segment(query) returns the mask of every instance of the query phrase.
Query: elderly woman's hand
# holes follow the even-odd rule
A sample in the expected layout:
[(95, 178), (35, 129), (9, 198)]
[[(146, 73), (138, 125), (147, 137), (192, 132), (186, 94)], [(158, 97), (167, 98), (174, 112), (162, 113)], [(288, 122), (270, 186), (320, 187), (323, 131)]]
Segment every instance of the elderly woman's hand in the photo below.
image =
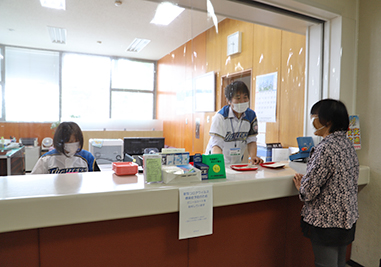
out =
[(303, 174), (297, 173), (294, 175), (293, 182), (294, 180), (294, 184), (297, 190), (299, 191), (301, 184), (301, 180), (303, 176)]

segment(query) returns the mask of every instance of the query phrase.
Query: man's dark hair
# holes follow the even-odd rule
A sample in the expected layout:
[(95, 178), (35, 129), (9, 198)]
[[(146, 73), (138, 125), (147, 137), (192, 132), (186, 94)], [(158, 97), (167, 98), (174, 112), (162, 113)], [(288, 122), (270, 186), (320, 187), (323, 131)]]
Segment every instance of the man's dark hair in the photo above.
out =
[(225, 87), (225, 96), (228, 101), (231, 101), (234, 96), (238, 93), (243, 94), (247, 94), (250, 99), (250, 92), (248, 88), (244, 82), (240, 81), (234, 81)]

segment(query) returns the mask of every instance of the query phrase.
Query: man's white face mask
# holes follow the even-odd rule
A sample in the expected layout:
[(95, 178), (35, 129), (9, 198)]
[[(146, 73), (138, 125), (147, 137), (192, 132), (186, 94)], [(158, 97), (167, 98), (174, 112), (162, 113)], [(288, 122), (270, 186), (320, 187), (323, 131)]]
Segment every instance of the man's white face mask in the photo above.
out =
[(66, 143), (64, 144), (64, 148), (65, 154), (69, 157), (73, 157), (75, 154), (79, 149), (79, 142), (76, 142), (72, 143)]
[(232, 103), (232, 109), (238, 113), (242, 113), (246, 111), (249, 107), (249, 102), (246, 102), (242, 103)]

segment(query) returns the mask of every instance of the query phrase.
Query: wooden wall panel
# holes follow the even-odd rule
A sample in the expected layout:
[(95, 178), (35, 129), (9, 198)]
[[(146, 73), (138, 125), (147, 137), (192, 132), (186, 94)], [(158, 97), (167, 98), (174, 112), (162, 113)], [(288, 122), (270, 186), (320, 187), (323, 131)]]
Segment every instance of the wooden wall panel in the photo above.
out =
[[(210, 28), (207, 32), (207, 47), (206, 49), (207, 53), (206, 57), (207, 67), (207, 71), (214, 71), (217, 73), (216, 86), (216, 110), (218, 110), (222, 107), (221, 103), (224, 96), (224, 88), (221, 79), (222, 77), (230, 74), (240, 72), (249, 69), (251, 69), (252, 65), (253, 50), (252, 48), (254, 43), (253, 38), (254, 24), (230, 19), (226, 19), (218, 24), (218, 35), (214, 27)], [(238, 54), (227, 56), (227, 36), (237, 31), (242, 32), (242, 52)]]
[(44, 137), (54, 137), (54, 131), (50, 128), (52, 123), (15, 123), (7, 122), (5, 123), (0, 123), (0, 137), (3, 136), (7, 139), (11, 136), (16, 138), (19, 142), (19, 138), (37, 137), (40, 145)]
[(220, 56), (222, 52), (221, 40), (220, 35), (216, 32), (216, 28), (213, 27), (206, 31), (206, 72), (215, 71), (216, 75), (216, 89), (215, 96), (216, 106), (216, 110), (218, 110), (222, 107), (220, 106), (221, 100), (221, 93), (220, 89), (221, 83), (221, 76), (220, 72), (221, 70), (220, 66), (222, 65), (221, 62), (224, 59)]
[(213, 116), (214, 116), (216, 112), (206, 112), (208, 113), (204, 113), (204, 114), (203, 133), (204, 137), (203, 154), (205, 151), (210, 138), (209, 132), (211, 125)]
[(70, 225), (54, 227), (44, 228), (40, 230), (41, 263), (41, 267), (48, 267), (52, 266), (56, 267), (111, 266), (115, 267), (118, 266), (171, 266), (186, 267), (188, 259), (188, 240), (178, 240), (178, 213), (170, 213), (166, 214), (140, 217), (116, 220)]
[[(50, 128), (52, 123), (0, 123), (0, 137), (8, 138), (11, 136), (15, 136), (18, 142), (19, 138), (32, 137), (37, 137), (40, 146), (42, 141), (46, 137), (54, 138), (54, 131)], [(88, 151), (88, 140), (91, 138), (112, 139), (116, 139), (126, 137), (163, 137), (163, 131), (83, 131), (84, 141), (84, 149)]]
[[(205, 45), (206, 47), (205, 38), (206, 34), (204, 33), (189, 41), (186, 45), (186, 81), (191, 81), (198, 76), (205, 73)], [(204, 142), (200, 142), (200, 139), (195, 139), (196, 119), (195, 114), (191, 113), (187, 113), (185, 115), (184, 136), (183, 134), (184, 146), (185, 150), (190, 152), (193, 155), (195, 151), (195, 147), (199, 146)]]
[(202, 33), (168, 55), (158, 61), (158, 73), (157, 94), (158, 104), (157, 109), (158, 119), (164, 120), (163, 129), (163, 134), (166, 139), (166, 144), (173, 147), (184, 148), (192, 154), (197, 152), (201, 153), (203, 149), (203, 135), (198, 139), (195, 138), (196, 118), (203, 122), (203, 115), (190, 113), (182, 114), (177, 110), (178, 106), (176, 103), (177, 99), (177, 93), (181, 90), (185, 90), (185, 87), (190, 85), (193, 79), (200, 75), (206, 73), (206, 33)]
[[(253, 88), (251, 100), (251, 106), (255, 108), (255, 92), (256, 76), (276, 72), (278, 72), (278, 82), (277, 89), (278, 87), (277, 102), (279, 103), (281, 96), (280, 83), (281, 57), (281, 35), (282, 31), (277, 29), (258, 25), (254, 25), (254, 40), (253, 65), (253, 69), (252, 80)], [(277, 108), (276, 123), (266, 123), (266, 143), (270, 143), (279, 142), (280, 131), (279, 122), (279, 108)], [(277, 107), (280, 107), (278, 103)]]
[[(219, 25), (219, 39), (221, 48), (220, 50), (221, 64), (220, 69), (221, 75), (225, 75), (229, 73), (234, 73), (253, 68), (252, 67), (253, 47), (254, 42), (253, 37), (254, 24), (236, 20), (228, 19), (224, 19)], [(242, 52), (238, 54), (227, 56), (227, 36), (238, 31), (242, 32)]]
[(305, 45), (306, 41), (305, 36), (284, 31), (282, 31), (282, 50), (281, 91), (280, 103), (278, 105), (280, 111), (279, 113), (279, 117), (281, 133), (279, 136), (279, 140), (284, 147), (295, 146), (297, 147), (297, 142), (296, 137), (303, 136), (304, 114), (304, 102), (305, 80)]
[[(179, 212), (165, 214), (59, 226), (4, 233), (0, 233), (0, 267), (24, 266), (32, 267), (87, 266), (187, 266), (191, 267), (218, 266), (310, 267), (314, 266), (314, 258), (310, 240), (302, 235), (300, 224), (300, 211), (303, 204), (297, 196), (288, 197), (213, 208), (213, 233), (210, 235), (181, 240), (178, 239), (179, 227)], [(348, 253), (347, 260), (351, 259)]]
[(158, 83), (157, 84), (157, 97), (158, 101), (157, 110), (158, 119), (163, 120), (163, 134), (166, 139), (166, 145), (174, 147), (184, 147), (181, 136), (183, 135), (184, 129), (183, 116), (177, 114), (176, 105), (177, 98), (176, 93), (180, 85), (184, 85), (185, 77), (185, 55), (184, 57), (185, 44), (158, 61), (157, 68)]
[[(14, 232), (0, 233), (0, 266), (5, 267), (23, 266), (34, 267), (40, 267), (39, 256), (39, 229), (33, 229), (31, 230), (16, 231)], [(2, 216), (8, 216), (3, 214)]]

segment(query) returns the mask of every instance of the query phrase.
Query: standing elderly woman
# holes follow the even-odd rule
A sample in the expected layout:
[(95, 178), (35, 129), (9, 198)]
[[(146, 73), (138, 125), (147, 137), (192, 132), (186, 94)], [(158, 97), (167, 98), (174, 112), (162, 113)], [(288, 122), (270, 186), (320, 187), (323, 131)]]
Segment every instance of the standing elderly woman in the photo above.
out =
[(295, 174), (294, 183), (299, 192), (299, 197), (304, 203), (301, 213), (302, 217), (301, 224), (303, 234), (311, 240), (315, 259), (316, 267), (331, 266), (345, 266), (346, 248), (354, 239), (356, 222), (359, 217), (357, 197), (358, 189), (359, 163), (354, 147), (346, 135), (349, 124), (349, 117), (345, 106), (341, 101), (330, 99), (324, 99), (314, 104), (311, 110), (312, 123), (315, 130), (314, 134), (324, 138), (311, 152), (310, 158), (307, 164), (307, 171), (305, 175)]

